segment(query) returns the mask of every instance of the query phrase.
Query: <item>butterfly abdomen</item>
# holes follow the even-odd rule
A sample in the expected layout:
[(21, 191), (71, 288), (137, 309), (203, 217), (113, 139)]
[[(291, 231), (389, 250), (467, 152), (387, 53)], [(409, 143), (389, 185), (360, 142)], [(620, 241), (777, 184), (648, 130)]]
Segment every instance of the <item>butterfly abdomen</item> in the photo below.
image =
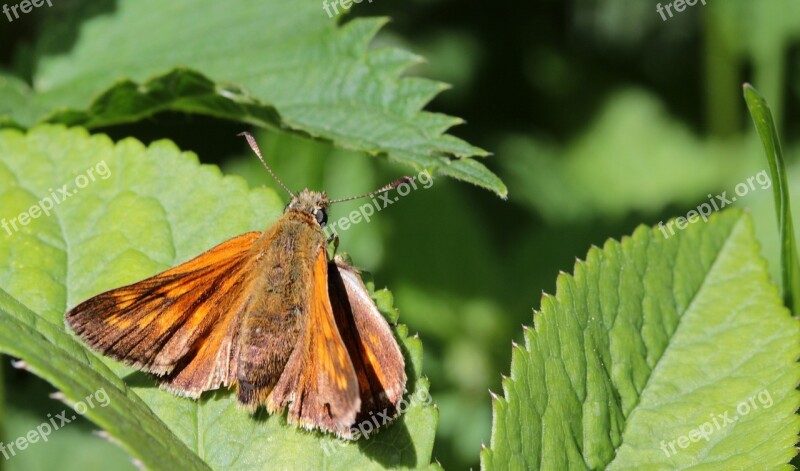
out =
[(237, 376), (239, 401), (250, 410), (267, 403), (268, 396), (280, 377), (296, 345), (303, 345), (299, 340), (307, 319), (311, 293), (311, 274), (315, 260), (306, 255), (318, 252), (325, 242), (324, 234), (307, 214), (299, 211), (289, 211), (273, 231), (265, 234), (253, 249), (260, 250), (258, 258), (258, 279), (254, 287), (254, 298), (243, 318), (238, 340), (238, 355)]

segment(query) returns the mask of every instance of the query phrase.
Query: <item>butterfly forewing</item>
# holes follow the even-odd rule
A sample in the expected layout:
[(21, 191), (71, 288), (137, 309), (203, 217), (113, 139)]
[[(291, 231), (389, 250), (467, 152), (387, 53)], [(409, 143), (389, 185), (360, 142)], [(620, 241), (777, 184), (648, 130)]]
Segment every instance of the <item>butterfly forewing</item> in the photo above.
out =
[(229, 240), (187, 262), (148, 279), (95, 296), (69, 311), (66, 316), (66, 323), (93, 348), (112, 358), (159, 375), (167, 374), (166, 387), (195, 398), (204, 390), (231, 383), (231, 356), (237, 324), (236, 319), (247, 305), (249, 273), (253, 265), (252, 246), (261, 233), (251, 232)]

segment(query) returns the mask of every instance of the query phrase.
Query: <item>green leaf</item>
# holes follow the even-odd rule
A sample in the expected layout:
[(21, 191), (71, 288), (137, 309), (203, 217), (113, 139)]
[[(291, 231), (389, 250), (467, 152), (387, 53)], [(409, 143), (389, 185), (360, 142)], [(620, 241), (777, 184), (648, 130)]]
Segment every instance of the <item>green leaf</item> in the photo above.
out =
[(789, 189), (786, 172), (786, 167), (779, 137), (768, 104), (755, 88), (746, 83), (744, 87), (744, 95), (757, 131), (764, 147), (770, 169), (775, 207), (779, 226), (781, 253), (781, 269), (784, 303), (795, 315), (800, 314), (800, 266), (794, 232), (791, 210)]
[[(77, 40), (70, 53), (62, 53), (64, 28), (47, 28), (40, 45), (33, 90), (21, 93), (28, 98), (28, 106), (13, 107), (9, 115), (26, 126), (42, 120), (92, 127), (141, 119), (158, 111), (171, 110), (208, 114), (260, 125), (278, 126), (332, 141), (339, 147), (383, 155), (420, 170), (445, 168), (450, 163), (488, 153), (445, 132), (462, 120), (421, 109), (446, 87), (442, 83), (401, 75), (421, 58), (396, 48), (369, 48), (370, 43), (387, 19), (356, 19), (340, 27), (324, 13), (319, 1), (269, 2), (176, 0), (168, 6), (154, 0), (120, 3), (115, 10), (82, 22)], [(484, 168), (470, 172), (445, 172), (452, 176), (489, 189), (505, 198), (506, 190), (497, 177)], [(0, 97), (9, 94), (0, 83)], [(67, 22), (78, 21), (66, 11)], [(196, 71), (173, 70), (180, 65)]]
[[(132, 390), (186, 446), (184, 460), (203, 460), (213, 469), (302, 468), (351, 469), (413, 468), (429, 466), (438, 413), (430, 403), (427, 379), (420, 377), (422, 343), (401, 325), (395, 330), (407, 359), (409, 409), (399, 420), (367, 439), (340, 444), (327, 435), (308, 432), (286, 424), (284, 416), (249, 415), (226, 390), (209, 393), (197, 402), (158, 390), (149, 376), (104, 358), (109, 370), (63, 332), (63, 312), (98, 292), (144, 278), (188, 259), (230, 237), (251, 230), (263, 230), (281, 214), (283, 205), (274, 191), (264, 188), (250, 190), (240, 177), (223, 177), (214, 166), (199, 166), (195, 155), (180, 152), (172, 143), (161, 141), (146, 147), (131, 138), (115, 144), (103, 136), (90, 136), (83, 130), (42, 125), (25, 134), (9, 130), (0, 133), (0, 284), (20, 303), (38, 314), (27, 313), (35, 327), (49, 325), (58, 342), (72, 341), (81, 360), (99, 365), (95, 378), (84, 382), (91, 391), (101, 379)], [(62, 186), (73, 195), (53, 207), (50, 216), (43, 214), (21, 226), (20, 217), (55, 194), (60, 195)], [(129, 439), (126, 428), (113, 436), (149, 463), (158, 458), (150, 455), (150, 447)], [(376, 292), (380, 307), (391, 317), (388, 293)], [(0, 343), (0, 350), (14, 348), (9, 344), (29, 335), (25, 330)], [(26, 352), (11, 352), (28, 361)], [(139, 419), (137, 412), (127, 420)], [(172, 469), (192, 469), (183, 465)]]
[(254, 125), (278, 127), (281, 123), (281, 118), (273, 107), (261, 103), (233, 85), (218, 86), (199, 73), (186, 69), (176, 69), (166, 74), (154, 78), (141, 85), (128, 80), (119, 82), (95, 100), (87, 111), (57, 111), (47, 119), (48, 121), (93, 128), (124, 123), (143, 119), (163, 111), (178, 111), (208, 115), (223, 119), (243, 121)]
[[(153, 469), (175, 469), (198, 470), (209, 469), (207, 465), (172, 433), (132, 391), (103, 364), (92, 355), (86, 355), (85, 349), (66, 333), (61, 325), (54, 324), (32, 312), (12, 298), (4, 291), (0, 290), (0, 321), (4, 327), (0, 331), (0, 351), (24, 360), (24, 368), (45, 379), (61, 390), (70, 403), (86, 402), (88, 397), (99, 397), (97, 391), (104, 391), (108, 400), (104, 408), (98, 400), (95, 408), (87, 408), (86, 416), (106, 430), (146, 466)], [(68, 420), (75, 417), (74, 411), (68, 411)]]
[[(491, 447), (481, 452), (484, 469), (596, 469), (779, 468), (795, 457), (800, 418), (794, 414), (800, 404), (799, 382), (800, 327), (781, 304), (776, 287), (769, 282), (748, 215), (739, 209), (721, 212), (666, 239), (661, 230), (639, 227), (632, 236), (590, 250), (586, 261), (577, 262), (574, 275), (559, 275), (556, 294), (542, 299), (542, 310), (534, 315), (535, 328), (525, 330), (525, 345), (513, 348), (511, 377), (503, 380), (504, 397), (494, 399), (494, 420)], [(703, 429), (708, 440), (697, 434)]]

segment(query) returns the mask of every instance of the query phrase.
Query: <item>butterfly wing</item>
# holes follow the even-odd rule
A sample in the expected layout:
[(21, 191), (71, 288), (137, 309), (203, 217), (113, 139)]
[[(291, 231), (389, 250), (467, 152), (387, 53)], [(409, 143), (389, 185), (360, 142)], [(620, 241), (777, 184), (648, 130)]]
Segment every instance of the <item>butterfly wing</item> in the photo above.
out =
[(235, 377), (237, 320), (248, 307), (248, 273), (254, 263), (251, 249), (262, 233), (251, 232), (226, 241), (191, 260), (143, 281), (103, 293), (80, 304), (66, 314), (66, 321), (70, 328), (90, 346), (105, 355), (143, 370), (163, 376), (161, 384), (171, 391), (198, 398), (203, 391), (230, 384)]
[(305, 324), (301, 335), (277, 383), (267, 399), (267, 406), (271, 413), (288, 406), (288, 420), (309, 429), (318, 428), (332, 432), (343, 437), (350, 437), (350, 428), (354, 422), (361, 403), (358, 382), (352, 362), (336, 323), (328, 294), (328, 267), (326, 250), (322, 246), (314, 262)]
[(356, 270), (337, 256), (335, 260), (329, 263), (329, 288), (331, 300), (340, 332), (347, 333), (345, 341), (356, 368), (362, 404), (359, 420), (366, 419), (369, 411), (393, 415), (405, 389), (406, 381), (404, 358), (387, 322), (378, 309)]

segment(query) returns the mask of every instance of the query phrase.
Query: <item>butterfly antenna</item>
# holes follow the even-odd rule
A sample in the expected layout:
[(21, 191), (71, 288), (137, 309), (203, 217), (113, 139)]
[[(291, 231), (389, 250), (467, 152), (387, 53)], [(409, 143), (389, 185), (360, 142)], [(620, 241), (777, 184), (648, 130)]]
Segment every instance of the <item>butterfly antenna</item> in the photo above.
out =
[(388, 184), (372, 192), (365, 194), (346, 198), (342, 198), (329, 201), (329, 204), (337, 203), (342, 202), (354, 200), (367, 197), (372, 197), (377, 195), (391, 190), (396, 188), (402, 184), (406, 183), (410, 183), (414, 180), (409, 176), (405, 176)]
[(266, 163), (264, 159), (257, 143), (253, 136), (248, 132), (243, 132), (237, 135), (244, 136), (252, 150), (258, 157), (266, 169), (279, 185), (293, 198), (295, 195), (283, 183)]

